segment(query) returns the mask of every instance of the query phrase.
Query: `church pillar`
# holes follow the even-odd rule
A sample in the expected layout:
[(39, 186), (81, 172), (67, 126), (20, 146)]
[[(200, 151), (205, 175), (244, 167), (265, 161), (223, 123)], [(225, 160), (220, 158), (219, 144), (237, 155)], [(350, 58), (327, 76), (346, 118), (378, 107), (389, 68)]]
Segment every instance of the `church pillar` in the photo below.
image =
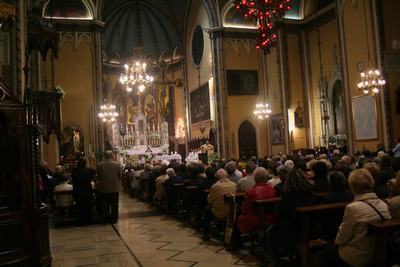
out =
[[(386, 90), (382, 90), (379, 94), (379, 98), (381, 103), (381, 119), (383, 138), (383, 144), (386, 150), (390, 150), (391, 149), (390, 145), (392, 140), (392, 131), (391, 108), (390, 103), (389, 94)], [(375, 44), (375, 48), (377, 68), (384, 72), (384, 57), (382, 51), (384, 51), (383, 42), (384, 37), (383, 36), (382, 27), (384, 26), (379, 27), (380, 24), (383, 25), (383, 21), (378, 16), (379, 1), (375, 0), (372, 0), (372, 10), (373, 18), (372, 20)]]
[(217, 150), (221, 158), (226, 158), (229, 154), (229, 131), (226, 124), (227, 118), (227, 114), (226, 110), (227, 102), (226, 104), (227, 99), (226, 90), (224, 80), (223, 50), (223, 40), (221, 34), (217, 31), (215, 32), (211, 32), (210, 34), (212, 49), (212, 73), (214, 80), (214, 95), (212, 96), (215, 100), (216, 105), (214, 105), (215, 110), (215, 114), (216, 142)]
[(343, 79), (344, 97), (345, 103), (346, 125), (346, 139), (347, 143), (348, 153), (354, 153), (354, 138), (352, 118), (352, 108), (350, 87), (349, 83), (348, 70), (348, 64), (346, 54), (346, 50), (344, 28), (343, 7), (346, 0), (338, 0), (336, 3), (336, 8), (339, 33), (339, 39), (341, 56), (342, 60), (341, 59), (343, 74)]
[[(103, 97), (102, 80), (102, 57), (101, 34), (98, 30), (92, 33), (93, 43), (93, 59), (92, 57), (93, 65), (92, 63), (93, 69), (93, 112), (91, 112), (91, 120), (92, 124), (89, 128), (94, 129), (90, 132), (93, 142), (94, 151), (89, 151), (88, 153), (96, 152), (96, 151), (101, 153), (104, 152), (104, 144), (105, 140), (104, 137), (105, 133), (103, 123), (99, 120), (97, 115), (99, 106), (103, 101), (104, 95)], [(97, 152), (96, 158), (99, 162), (99, 156)]]
[(303, 63), (302, 64), (304, 71), (303, 70), (304, 76), (305, 89), (304, 96), (304, 103), (305, 109), (304, 109), (306, 121), (305, 125), (308, 129), (307, 141), (308, 147), (313, 148), (315, 147), (315, 129), (313, 117), (312, 100), (312, 96), (310, 76), (311, 74), (309, 56), (309, 50), (307, 36), (306, 32), (302, 31), (300, 35), (301, 49), (303, 58), (302, 59)]
[(283, 120), (284, 124), (285, 146), (285, 154), (289, 154), (291, 150), (291, 142), (289, 134), (288, 119), (288, 99), (290, 99), (287, 93), (288, 88), (287, 87), (287, 79), (286, 75), (287, 65), (286, 67), (287, 60), (284, 58), (287, 57), (287, 48), (284, 43), (283, 39), (285, 34), (283, 32), (281, 28), (278, 33), (279, 37), (278, 50), (279, 50), (280, 74), (281, 96), (281, 104)]
[[(271, 105), (269, 92), (270, 90), (268, 80), (268, 69), (267, 54), (263, 53), (261, 61), (262, 63), (263, 80), (264, 86), (265, 92), (264, 90), (265, 97), (264, 99)], [(272, 152), (272, 146), (269, 123), (270, 121), (268, 118), (266, 121), (265, 119), (266, 128), (267, 148), (267, 155), (270, 155)], [(262, 151), (261, 147), (258, 147), (258, 153), (261, 157), (262, 155)], [(259, 134), (263, 133), (259, 130)]]

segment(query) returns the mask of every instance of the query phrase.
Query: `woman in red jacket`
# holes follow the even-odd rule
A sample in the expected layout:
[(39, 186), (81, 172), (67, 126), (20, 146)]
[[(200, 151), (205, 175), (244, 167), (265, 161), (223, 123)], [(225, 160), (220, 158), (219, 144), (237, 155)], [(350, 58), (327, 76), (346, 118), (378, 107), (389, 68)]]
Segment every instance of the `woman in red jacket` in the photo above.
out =
[[(269, 178), (269, 174), (266, 169), (262, 167), (257, 167), (254, 172), (254, 176), (256, 184), (252, 187), (247, 190), (245, 199), (242, 205), (242, 213), (237, 220), (237, 224), (239, 229), (241, 233), (246, 233), (257, 227), (261, 226), (265, 227), (265, 225), (261, 225), (259, 213), (254, 209), (253, 205), (255, 200), (262, 200), (270, 198), (277, 197), (277, 192), (270, 185), (266, 183), (268, 178)], [(271, 225), (275, 222), (276, 216), (275, 214), (267, 213), (265, 216), (264, 221), (267, 225)]]

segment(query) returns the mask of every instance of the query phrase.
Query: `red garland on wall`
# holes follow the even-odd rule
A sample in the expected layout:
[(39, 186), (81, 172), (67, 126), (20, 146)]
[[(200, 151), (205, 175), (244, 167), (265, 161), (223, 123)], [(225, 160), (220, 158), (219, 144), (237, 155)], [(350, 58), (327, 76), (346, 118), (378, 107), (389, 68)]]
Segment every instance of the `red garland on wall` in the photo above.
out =
[(243, 12), (246, 19), (256, 19), (257, 21), (259, 31), (259, 35), (256, 40), (256, 49), (262, 49), (265, 53), (269, 53), (271, 48), (275, 46), (277, 41), (277, 35), (275, 27), (274, 27), (277, 21), (284, 16), (285, 12), (291, 10), (292, 6), (291, 4), (291, 0), (237, 0), (235, 3), (237, 10)]

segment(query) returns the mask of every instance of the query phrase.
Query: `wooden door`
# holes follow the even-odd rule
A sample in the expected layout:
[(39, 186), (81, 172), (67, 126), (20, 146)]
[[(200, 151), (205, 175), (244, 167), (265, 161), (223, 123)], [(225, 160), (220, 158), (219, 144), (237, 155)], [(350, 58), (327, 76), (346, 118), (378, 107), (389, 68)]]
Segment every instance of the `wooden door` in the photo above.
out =
[(240, 126), (238, 131), (239, 153), (240, 158), (242, 159), (244, 158), (249, 159), (253, 156), (257, 156), (257, 143), (256, 132), (255, 128), (252, 124), (252, 123), (246, 120)]

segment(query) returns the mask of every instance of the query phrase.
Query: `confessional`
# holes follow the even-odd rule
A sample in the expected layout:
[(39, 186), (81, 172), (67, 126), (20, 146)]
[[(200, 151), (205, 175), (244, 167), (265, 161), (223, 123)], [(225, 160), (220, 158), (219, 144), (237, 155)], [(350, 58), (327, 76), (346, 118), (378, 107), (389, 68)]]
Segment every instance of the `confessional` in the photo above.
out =
[[(11, 14), (0, 25), (0, 33), (6, 35), (10, 40), (10, 46), (1, 47), (7, 49), (9, 62), (2, 63), (0, 85), (0, 266), (15, 267), (50, 266), (52, 261), (50, 253), (48, 218), (47, 208), (43, 207), (39, 198), (38, 191), (40, 184), (38, 173), (38, 168), (40, 160), (39, 149), (39, 135), (43, 135), (45, 140), (50, 132), (59, 133), (59, 98), (52, 93), (45, 96), (37, 92), (39, 89), (29, 89), (28, 80), (30, 56), (34, 50), (39, 51), (44, 60), (46, 53), (50, 48), (56, 56), (58, 33), (40, 18), (40, 14), (28, 16), (28, 27), (26, 53), (24, 72), (25, 82), (25, 89), (23, 93), (18, 83), (18, 77), (22, 76), (17, 67), (19, 60), (16, 50), (16, 31), (15, 14)], [(23, 94), (23, 99), (17, 98)], [(45, 121), (51, 120), (50, 125)], [(44, 99), (45, 103), (40, 102)]]

